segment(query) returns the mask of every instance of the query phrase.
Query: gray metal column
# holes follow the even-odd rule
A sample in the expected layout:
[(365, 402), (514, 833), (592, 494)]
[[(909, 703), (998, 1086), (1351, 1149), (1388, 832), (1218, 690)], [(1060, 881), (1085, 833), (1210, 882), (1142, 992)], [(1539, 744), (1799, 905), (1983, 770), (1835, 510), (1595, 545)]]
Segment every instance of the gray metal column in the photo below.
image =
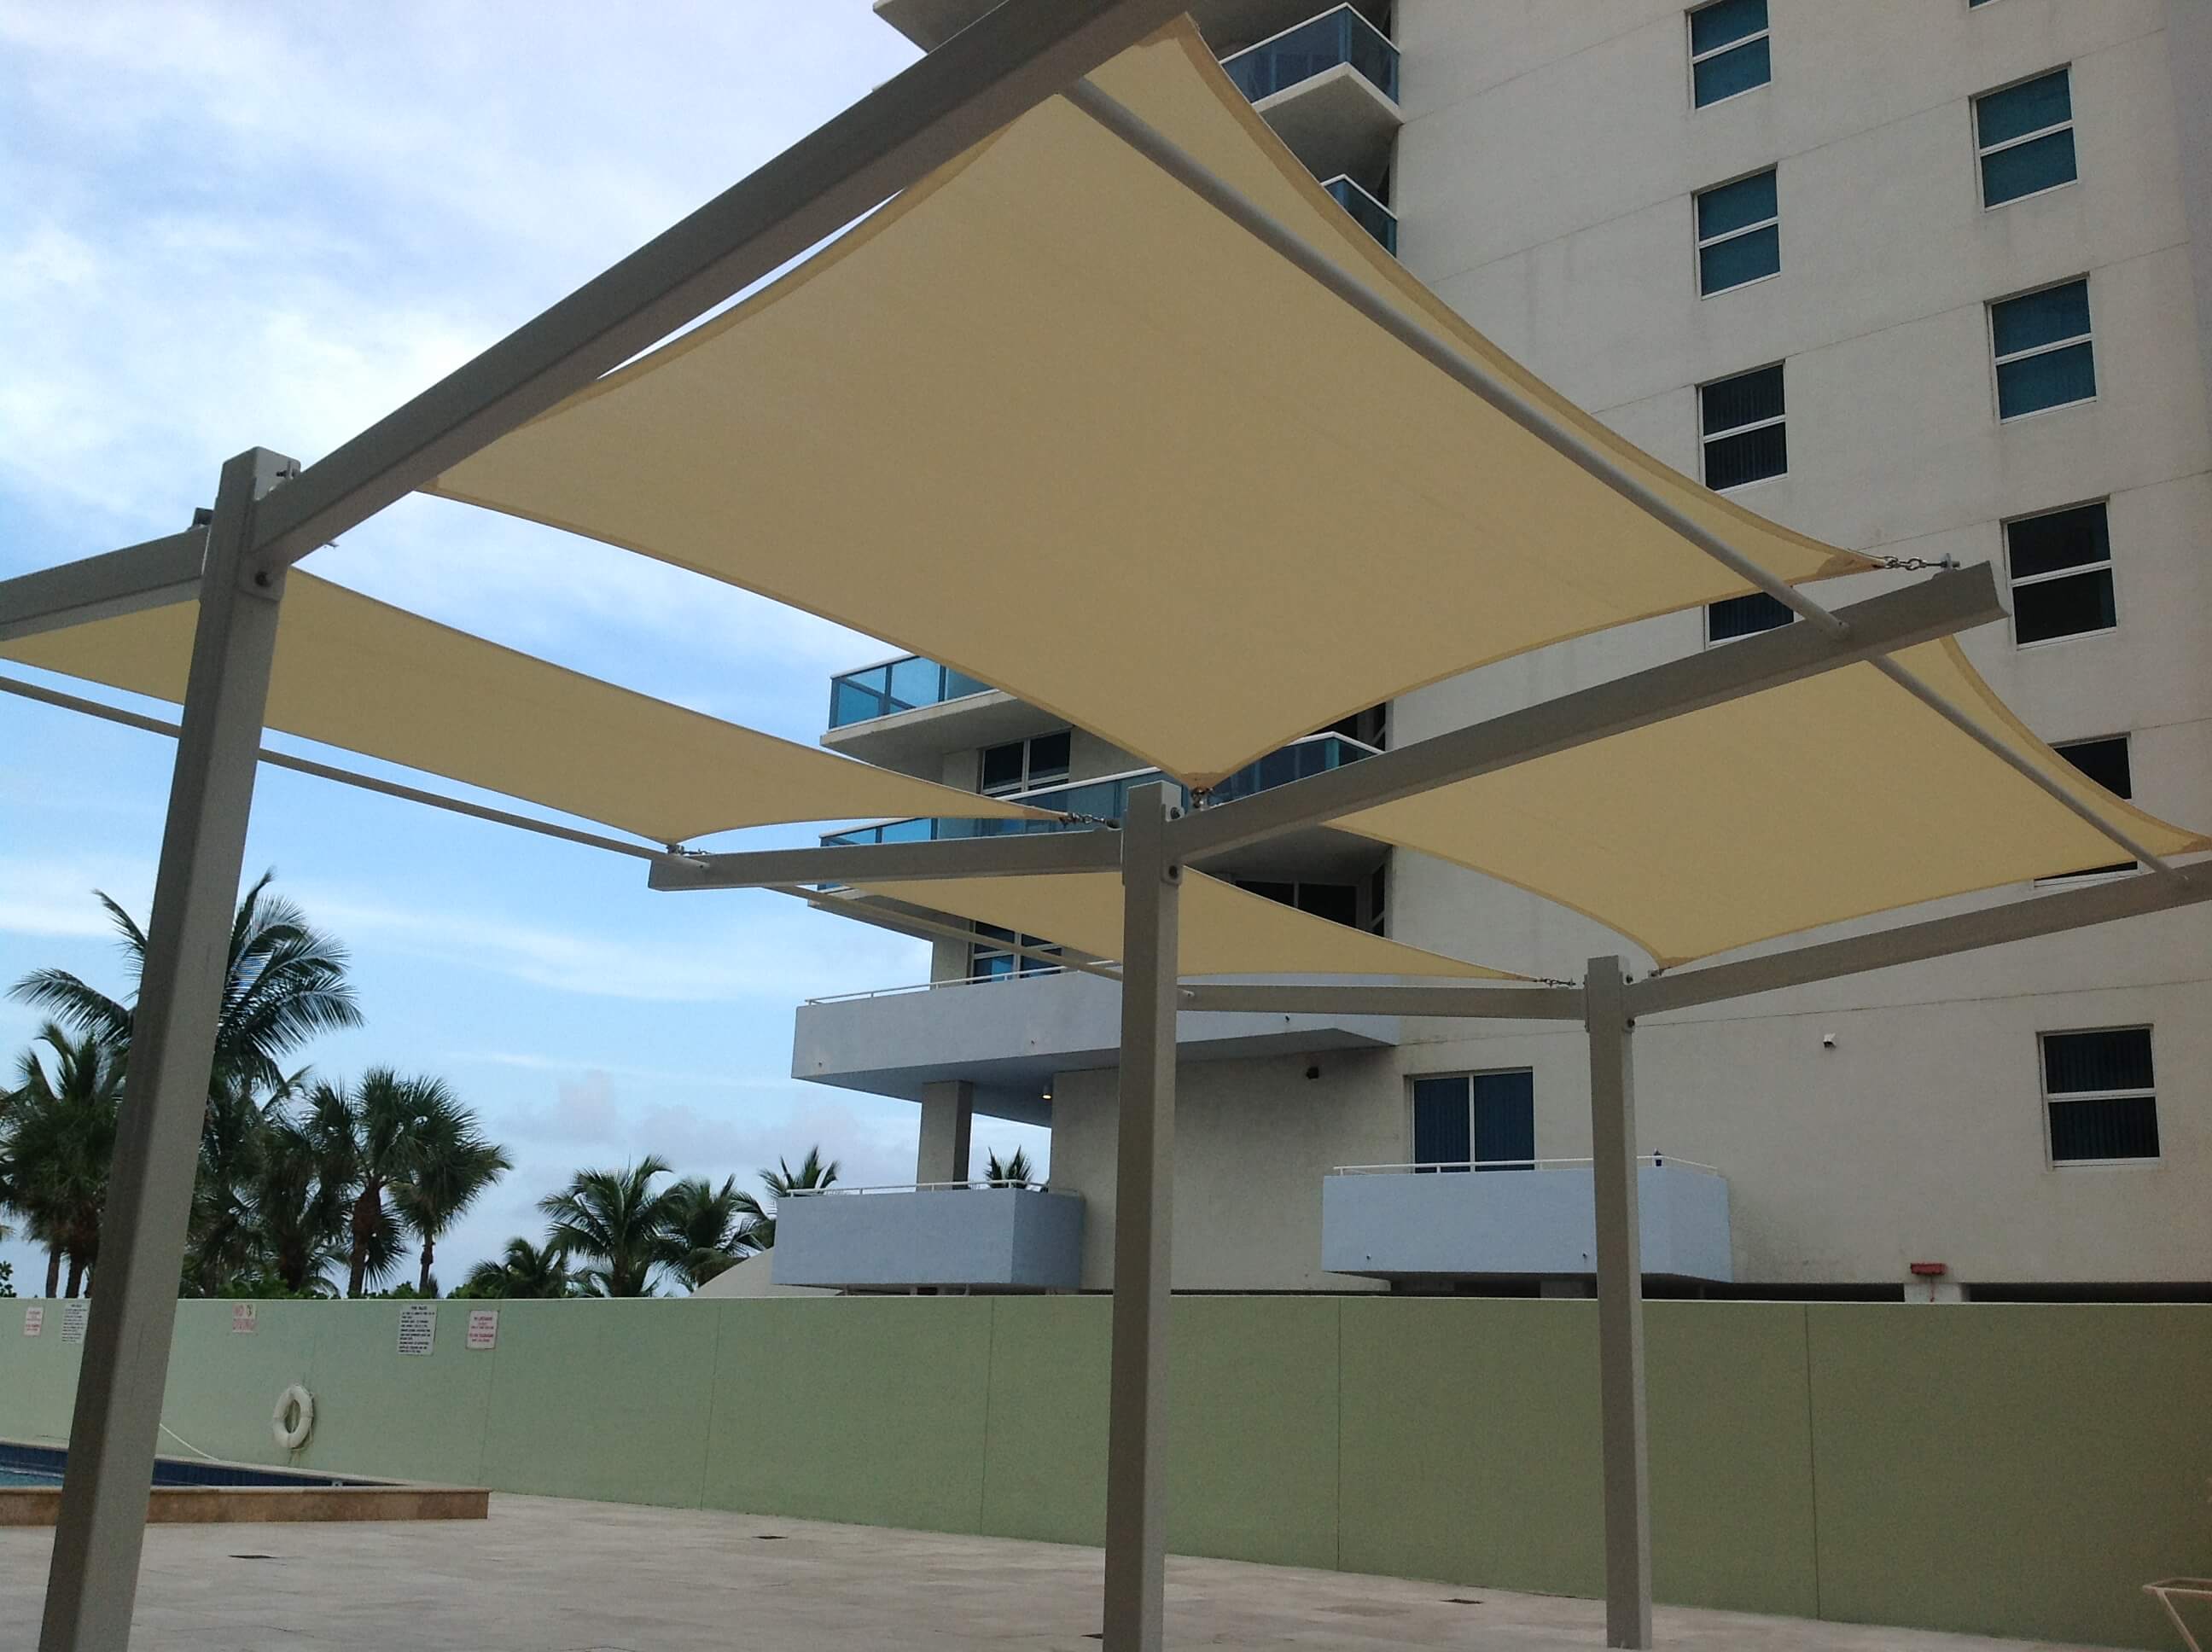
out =
[(129, 1640), (189, 1212), (277, 624), (283, 574), (246, 575), (240, 569), (257, 499), (297, 465), (258, 448), (225, 464), (207, 543), (206, 564), (118, 1133), (40, 1643), (42, 1652), (121, 1652)]
[(1652, 1646), (1649, 1482), (1644, 1362), (1638, 1159), (1632, 1081), (1632, 1033), (1621, 959), (1612, 957), (1589, 959), (1584, 984), (1590, 1068), (1601, 1422), (1607, 1646), (1643, 1649)]
[(1180, 866), (1167, 859), (1164, 828), (1182, 812), (1170, 786), (1155, 783), (1130, 791), (1123, 830), (1124, 928), (1103, 1621), (1103, 1652), (1156, 1652), (1162, 1646), (1164, 1600), (1166, 1336), (1170, 1274)]

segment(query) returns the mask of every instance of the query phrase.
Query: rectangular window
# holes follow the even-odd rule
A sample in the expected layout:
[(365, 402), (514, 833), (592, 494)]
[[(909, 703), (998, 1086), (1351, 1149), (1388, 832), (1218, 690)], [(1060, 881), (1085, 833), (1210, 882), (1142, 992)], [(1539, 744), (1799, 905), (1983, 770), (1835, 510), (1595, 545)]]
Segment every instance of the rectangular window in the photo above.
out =
[(2101, 501), (2013, 521), (2005, 525), (2008, 569), (2013, 599), (2013, 623), (2016, 644), (2023, 646), (2066, 637), (2112, 630), (2116, 625), (2116, 609), (2106, 507)]
[(2094, 398), (2096, 387), (2087, 282), (2085, 277), (1990, 305), (2000, 419), (2008, 419)]
[(1695, 198), (1700, 295), (1708, 295), (1777, 274), (1779, 270), (1778, 218), (1776, 171), (1770, 170), (1700, 192)]
[[(2055, 745), (2053, 750), (2081, 774), (2119, 799), (2127, 799), (2132, 797), (2131, 766), (2128, 736), (2121, 735)], [(2106, 875), (2136, 870), (2136, 862), (2130, 861), (2100, 865), (2063, 876), (2079, 877)]]
[(1694, 106), (1702, 107), (1769, 82), (1771, 79), (1767, 0), (1720, 0), (1687, 13)]
[(1414, 1163), (1423, 1169), (1498, 1170), (1528, 1168), (1534, 1159), (1533, 1072), (1525, 1070), (1419, 1078), (1413, 1082)]
[(981, 753), (979, 790), (989, 796), (1027, 791), (1066, 779), (1070, 770), (1071, 734), (1066, 730), (985, 749)]
[(988, 981), (1060, 973), (1062, 965), (1013, 951), (1018, 946), (1058, 954), (1059, 948), (1042, 938), (1024, 935), (1018, 939), (1013, 931), (979, 923), (974, 925), (976, 938), (970, 945), (969, 979)]
[(1358, 885), (1297, 881), (1277, 881), (1237, 878), (1233, 880), (1240, 889), (1306, 913), (1352, 927), (1358, 927), (1359, 892)]
[(1783, 367), (1779, 363), (1701, 386), (1699, 394), (1705, 484), (1717, 491), (1784, 474), (1787, 469)]
[(1775, 598), (1761, 591), (1706, 605), (1706, 640), (1709, 645), (1724, 642), (1788, 625), (1796, 617), (1791, 610)]
[(1985, 209), (2075, 181), (2077, 178), (2069, 69), (2063, 68), (1973, 100), (1977, 146)]
[(2150, 1028), (2046, 1033), (2040, 1036), (2050, 1153), (2053, 1164), (2154, 1160), (2160, 1156)]

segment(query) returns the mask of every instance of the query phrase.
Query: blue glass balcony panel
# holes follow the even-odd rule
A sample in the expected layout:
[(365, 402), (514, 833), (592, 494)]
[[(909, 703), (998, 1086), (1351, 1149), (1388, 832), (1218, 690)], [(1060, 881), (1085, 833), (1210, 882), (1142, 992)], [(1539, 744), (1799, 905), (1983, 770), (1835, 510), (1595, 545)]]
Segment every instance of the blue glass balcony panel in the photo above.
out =
[(1346, 63), (1395, 102), (1398, 95), (1399, 51), (1389, 39), (1351, 4), (1341, 5), (1224, 59), (1222, 67), (1249, 99), (1255, 102)]
[(1346, 210), (1355, 221), (1395, 257), (1397, 253), (1397, 219), (1389, 209), (1347, 176), (1341, 174), (1325, 182), (1322, 187)]
[[(1154, 769), (1024, 793), (1011, 799), (1056, 816), (1073, 816), (1079, 819), (927, 818), (897, 821), (823, 835), (822, 847), (832, 847), (1033, 834), (1086, 829), (1096, 823), (1120, 821), (1126, 816), (1129, 790), (1159, 780), (1160, 771)], [(1213, 801), (1230, 801), (1373, 756), (1372, 748), (1335, 734), (1307, 738), (1272, 753), (1229, 776), (1213, 790)], [(1177, 787), (1180, 800), (1187, 809), (1192, 801), (1188, 787)]]
[(918, 656), (907, 657), (832, 677), (829, 727), (833, 730), (902, 712), (990, 691), (990, 686), (953, 669)]

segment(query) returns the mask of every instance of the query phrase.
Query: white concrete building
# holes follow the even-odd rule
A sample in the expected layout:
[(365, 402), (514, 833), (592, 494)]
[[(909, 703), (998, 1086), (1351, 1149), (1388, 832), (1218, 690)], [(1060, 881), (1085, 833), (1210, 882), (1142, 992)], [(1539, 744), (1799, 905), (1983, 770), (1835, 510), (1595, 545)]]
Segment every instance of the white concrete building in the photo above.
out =
[[(1312, 15), (1312, 0), (1200, 0), (1194, 13), (1240, 87), (1337, 197), (1426, 282), (1515, 356), (1648, 451), (1785, 525), (1880, 557), (1996, 564), (2014, 617), (1962, 639), (1976, 666), (2033, 731), (2158, 815), (2203, 827), (2212, 818), (2212, 14), (2196, 0), (1380, 0)], [(2212, 1296), (2212, 913), (2200, 908), (1650, 1020), (1638, 1042), (1646, 1260), (1653, 1291), (1911, 1296)], [(1571, 1163), (1589, 1152), (1588, 1072), (1578, 1026), (1187, 1014), (1176, 1135), (1176, 1285), (1194, 1291), (1583, 1290), (1589, 1275), (1589, 1180)], [(975, 1207), (1000, 1248), (915, 1242), (949, 1218), (900, 1200), (817, 1200), (784, 1230), (792, 1284), (1107, 1286), (1114, 1190), (1115, 988), (986, 935), (936, 944), (933, 989), (809, 1004), (798, 1011), (794, 1073), (921, 1103), (921, 1182), (967, 1176), (970, 1111), (1051, 1126), (1050, 1196), (1081, 1195), (1080, 1224)], [(837, 678), (826, 744), (912, 774), (1111, 817), (1138, 763), (1079, 729), (922, 660)], [(1458, 956), (1563, 978), (1624, 940), (1578, 914), (1460, 868), (1336, 832), (1316, 832), (1212, 867), (1312, 911)], [(1787, 617), (1757, 597), (1565, 644), (1437, 684), (1285, 750), (1223, 788), (1257, 788), (1644, 667)], [(1419, 603), (1419, 591), (1262, 591), (1220, 621), (1223, 648), (1279, 603)], [(933, 44), (981, 0), (878, 0), (887, 21)], [(1472, 1161), (1527, 1166), (1492, 1175), (1336, 1170)], [(1869, 595), (1888, 574), (1847, 580), (1824, 601)], [(1066, 1254), (1018, 1254), (1034, 1230)]]

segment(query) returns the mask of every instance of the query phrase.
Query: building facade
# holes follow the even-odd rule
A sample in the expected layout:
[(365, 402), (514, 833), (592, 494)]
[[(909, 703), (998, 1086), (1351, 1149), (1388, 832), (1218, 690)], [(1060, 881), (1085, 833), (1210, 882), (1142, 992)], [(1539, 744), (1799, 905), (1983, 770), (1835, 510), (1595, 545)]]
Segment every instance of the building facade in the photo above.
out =
[[(2212, 823), (2212, 17), (2191, 0), (1400, 0), (1313, 12), (1311, 0), (1202, 0), (1194, 12), (1237, 85), (1353, 216), (1478, 329), (1654, 455), (1789, 526), (1881, 558), (1996, 564), (2014, 614), (1961, 641), (2006, 704), (2093, 776), (2167, 819)], [(2151, 1297), (2212, 1295), (2212, 913), (2200, 908), (1649, 1020), (1639, 1028), (1638, 1096), (1651, 1290), (1759, 1295)], [(1181, 1030), (1174, 1282), (1182, 1290), (1580, 1291), (1589, 1285), (1588, 1079), (1578, 1026), (1187, 1015)], [(1085, 1207), (1054, 1281), (1094, 1290), (1111, 1284), (1116, 989), (1094, 976), (1054, 971), (1046, 937), (938, 938), (932, 990), (803, 1005), (794, 1041), (796, 1076), (911, 1099), (922, 1108), (921, 1183), (966, 1177), (972, 1112), (1050, 1125), (1052, 1187)], [(1577, 914), (1442, 861), (1321, 830), (1209, 869), (1316, 914), (1434, 950), (1559, 978), (1627, 944)], [(928, 778), (1110, 817), (1139, 764), (1078, 729), (926, 661), (906, 660), (837, 678), (825, 744)], [(1781, 623), (1779, 604), (1755, 597), (1563, 644), (1437, 684), (1285, 749), (1230, 783), (1252, 789), (1459, 726)], [(878, 0), (878, 11), (927, 46), (979, 8), (969, 0)], [(982, 1264), (927, 1279), (909, 1257), (863, 1278), (847, 1259), (848, 1285), (1034, 1284)], [(1420, 602), (1419, 592), (1263, 592), (1222, 623), (1224, 647), (1277, 601)], [(1904, 572), (1831, 582), (1823, 601), (1856, 600)]]

